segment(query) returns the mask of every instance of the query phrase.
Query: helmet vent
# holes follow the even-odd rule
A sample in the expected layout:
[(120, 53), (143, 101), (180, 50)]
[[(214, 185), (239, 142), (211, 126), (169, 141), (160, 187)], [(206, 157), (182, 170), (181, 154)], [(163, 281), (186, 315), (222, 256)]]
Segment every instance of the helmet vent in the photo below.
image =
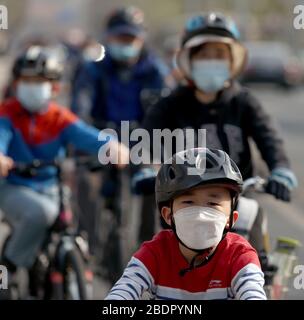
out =
[(211, 159), (206, 159), (206, 169), (210, 169), (214, 168), (215, 164), (213, 163), (211, 163), (213, 162), (209, 160)]
[(176, 178), (176, 174), (174, 169), (171, 167), (169, 169), (168, 175), (169, 173), (169, 177), (172, 181), (173, 180)]

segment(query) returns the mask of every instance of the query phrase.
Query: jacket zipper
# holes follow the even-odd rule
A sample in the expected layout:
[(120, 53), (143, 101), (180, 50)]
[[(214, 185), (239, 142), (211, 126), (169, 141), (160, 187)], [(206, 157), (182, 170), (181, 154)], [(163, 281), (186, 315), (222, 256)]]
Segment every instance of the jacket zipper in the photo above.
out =
[(35, 118), (33, 115), (30, 120), (29, 136), (30, 139), (28, 139), (32, 142), (34, 142), (35, 132)]

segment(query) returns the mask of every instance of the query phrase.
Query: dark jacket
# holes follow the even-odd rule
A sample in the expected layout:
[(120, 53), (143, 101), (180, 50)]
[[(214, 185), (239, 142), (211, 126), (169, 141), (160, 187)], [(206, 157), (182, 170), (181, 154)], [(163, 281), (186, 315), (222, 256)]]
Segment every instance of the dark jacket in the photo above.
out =
[(111, 122), (120, 125), (120, 121), (127, 120), (137, 122), (141, 122), (144, 115), (144, 109), (142, 99), (142, 94), (144, 90), (152, 90), (161, 91), (165, 85), (164, 78), (167, 71), (166, 67), (153, 55), (144, 51), (139, 60), (133, 67), (123, 67), (114, 62), (108, 54), (102, 62), (92, 62), (85, 65), (76, 82), (73, 98), (72, 109), (75, 113), (82, 115), (82, 92), (86, 91), (90, 102), (89, 113), (95, 124)]
[(207, 147), (216, 148), (226, 151), (237, 164), (241, 171), (244, 179), (248, 178), (253, 175), (253, 169), (252, 158), (249, 143), (249, 138), (253, 138), (255, 142), (270, 170), (280, 166), (289, 167), (289, 162), (284, 149), (282, 140), (279, 136), (270, 119), (256, 98), (245, 88), (241, 87), (238, 83), (234, 83), (231, 87), (222, 91), (218, 96), (217, 100), (209, 104), (203, 104), (195, 97), (193, 89), (189, 87), (181, 87), (177, 89), (169, 96), (161, 100), (154, 106), (150, 108), (144, 120), (143, 127), (147, 129), (151, 135), (153, 129), (161, 129), (168, 128), (172, 130), (179, 128), (207, 129), (206, 139)]

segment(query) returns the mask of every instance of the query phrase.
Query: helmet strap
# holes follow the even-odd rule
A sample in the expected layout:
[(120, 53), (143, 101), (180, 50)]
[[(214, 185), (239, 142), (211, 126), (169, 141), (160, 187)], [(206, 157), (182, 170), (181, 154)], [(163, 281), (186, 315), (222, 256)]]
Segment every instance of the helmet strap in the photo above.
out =
[(224, 230), (224, 234), (225, 234), (231, 230), (233, 226), (233, 213), (236, 209), (238, 204), (238, 196), (233, 196), (231, 193), (231, 209), (229, 219), (229, 224), (228, 228), (225, 228)]

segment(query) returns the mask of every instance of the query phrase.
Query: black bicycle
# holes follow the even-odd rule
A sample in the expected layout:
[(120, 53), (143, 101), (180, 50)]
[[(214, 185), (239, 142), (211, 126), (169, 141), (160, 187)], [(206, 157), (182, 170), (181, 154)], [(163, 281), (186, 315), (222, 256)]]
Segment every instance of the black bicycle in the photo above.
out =
[[(63, 172), (62, 168), (64, 161), (57, 160), (45, 161), (36, 160), (29, 164), (15, 164), (14, 172), (22, 176), (31, 177), (38, 175), (39, 169), (51, 167), (56, 169), (56, 173), (59, 196), (59, 215), (55, 222), (48, 232), (43, 245), (37, 257), (33, 266), (29, 271), (29, 295), (35, 299), (74, 300), (87, 300), (93, 298), (93, 272), (91, 271), (90, 258), (86, 236), (82, 233), (77, 232), (77, 225), (74, 221), (69, 199), (66, 194), (66, 187), (63, 180)], [(93, 170), (97, 170), (98, 166), (94, 166), (92, 160), (81, 160), (77, 161), (81, 165), (86, 166)], [(15, 293), (15, 297), (20, 298), (17, 293), (21, 291), (17, 284), (12, 289)]]

